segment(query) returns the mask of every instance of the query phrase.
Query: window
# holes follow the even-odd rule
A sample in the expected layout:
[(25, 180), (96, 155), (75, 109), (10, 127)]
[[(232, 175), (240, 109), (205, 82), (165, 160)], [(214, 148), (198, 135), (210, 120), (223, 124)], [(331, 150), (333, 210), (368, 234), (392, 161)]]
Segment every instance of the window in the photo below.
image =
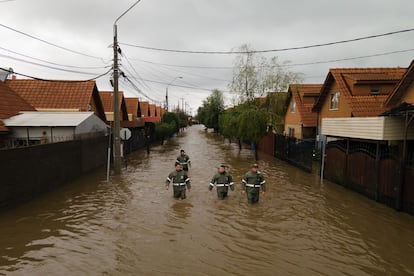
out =
[(295, 135), (295, 129), (290, 127), (288, 129), (288, 136), (290, 137), (294, 137)]
[(371, 94), (374, 95), (379, 95), (380, 93), (380, 88), (378, 87), (371, 87)]
[(335, 110), (339, 109), (339, 102), (340, 92), (336, 92), (330, 95), (330, 110)]
[(296, 102), (294, 99), (291, 103), (291, 113), (296, 113)]

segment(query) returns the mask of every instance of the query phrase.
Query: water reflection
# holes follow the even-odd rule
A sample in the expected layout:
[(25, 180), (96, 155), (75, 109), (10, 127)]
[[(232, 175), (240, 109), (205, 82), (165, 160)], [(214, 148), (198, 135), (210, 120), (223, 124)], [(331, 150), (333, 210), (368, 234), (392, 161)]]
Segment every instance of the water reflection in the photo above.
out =
[[(29, 204), (0, 215), (0, 274), (31, 275), (198, 275), (401, 275), (414, 274), (414, 217), (400, 213), (329, 182), (320, 183), (316, 175), (305, 173), (268, 156), (261, 155), (259, 165), (266, 177), (268, 191), (256, 206), (248, 205), (246, 197), (240, 194), (240, 181), (252, 163), (253, 155), (250, 150), (239, 151), (236, 144), (229, 144), (216, 134), (204, 132), (203, 127), (195, 126), (171, 140), (164, 146), (154, 145), (149, 156), (144, 150), (128, 156), (128, 166), (120, 177), (114, 177), (106, 184), (104, 170), (96, 172)], [(185, 148), (192, 160), (192, 189), (185, 201), (175, 201), (170, 191), (164, 189), (165, 177), (173, 168), (175, 158), (180, 148)], [(219, 163), (227, 163), (237, 187), (226, 200), (218, 200), (215, 191), (208, 192), (208, 184)]]

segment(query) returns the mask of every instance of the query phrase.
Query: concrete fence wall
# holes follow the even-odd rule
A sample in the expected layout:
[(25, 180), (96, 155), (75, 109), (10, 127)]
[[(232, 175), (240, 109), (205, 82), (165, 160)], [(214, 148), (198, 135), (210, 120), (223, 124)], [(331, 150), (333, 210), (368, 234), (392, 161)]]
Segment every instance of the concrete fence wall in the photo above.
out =
[(58, 187), (78, 177), (83, 173), (90, 171), (105, 164), (108, 142), (107, 137), (103, 136), (84, 140), (78, 140), (19, 148), (3, 150), (0, 150), (0, 210), (31, 199), (47, 191)]

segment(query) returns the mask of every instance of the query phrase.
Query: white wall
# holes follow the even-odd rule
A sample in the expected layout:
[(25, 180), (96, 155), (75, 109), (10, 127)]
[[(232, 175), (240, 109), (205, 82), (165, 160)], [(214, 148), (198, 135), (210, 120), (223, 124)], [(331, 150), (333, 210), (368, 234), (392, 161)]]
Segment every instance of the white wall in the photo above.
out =
[[(354, 118), (326, 118), (322, 119), (322, 135), (340, 137), (357, 138), (361, 139), (389, 141), (394, 140), (404, 140), (405, 122), (404, 118), (396, 117), (369, 117), (365, 118), (361, 117), (356, 117)], [(414, 139), (414, 121), (409, 128), (407, 137), (410, 141)]]

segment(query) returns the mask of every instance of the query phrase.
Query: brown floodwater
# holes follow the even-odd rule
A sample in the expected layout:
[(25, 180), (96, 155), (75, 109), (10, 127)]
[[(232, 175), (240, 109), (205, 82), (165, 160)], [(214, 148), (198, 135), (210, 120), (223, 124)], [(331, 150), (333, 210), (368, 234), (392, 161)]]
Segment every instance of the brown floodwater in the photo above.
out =
[[(101, 169), (27, 204), (0, 214), (0, 274), (13, 275), (405, 275), (414, 274), (414, 217), (391, 209), (327, 181), (320, 183), (318, 176), (304, 172), (269, 156), (261, 154), (259, 164), (266, 177), (268, 191), (265, 197), (261, 197), (258, 205), (250, 206), (240, 192), (240, 181), (255, 157), (248, 148), (239, 152), (236, 144), (230, 144), (215, 134), (203, 132), (203, 126), (193, 126), (163, 146), (154, 145), (149, 156), (144, 150), (128, 155), (127, 165), (121, 176), (113, 177), (109, 183), (105, 181), (105, 170)], [(190, 172), (193, 188), (185, 201), (175, 201), (171, 192), (164, 189), (165, 178), (173, 168), (174, 161), (181, 148), (186, 150), (192, 161)], [(218, 201), (215, 191), (208, 192), (208, 184), (220, 163), (227, 164), (237, 184), (235, 192), (230, 192), (228, 200)]]

